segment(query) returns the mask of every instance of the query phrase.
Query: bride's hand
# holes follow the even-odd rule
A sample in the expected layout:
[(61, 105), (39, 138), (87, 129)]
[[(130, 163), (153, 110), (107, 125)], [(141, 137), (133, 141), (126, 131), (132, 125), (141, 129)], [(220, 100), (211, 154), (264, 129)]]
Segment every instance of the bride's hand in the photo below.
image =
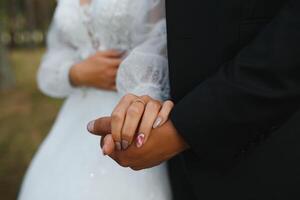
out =
[(79, 63), (74, 65), (71, 69), (69, 74), (71, 83), (75, 86), (83, 86), (92, 87), (109, 90), (115, 90), (116, 75), (119, 66), (122, 60), (121, 58), (123, 53), (118, 51), (112, 50), (107, 51), (99, 52), (91, 56), (85, 60)]
[(143, 146), (149, 138), (151, 130), (154, 128), (157, 128), (164, 124), (168, 119), (171, 111), (174, 105), (172, 101), (168, 101), (162, 102), (156, 100), (148, 96), (143, 96), (139, 97), (131, 94), (127, 94), (129, 95), (124, 96), (112, 113), (111, 129), (113, 138), (115, 142), (115, 146), (117, 150), (125, 150), (135, 141), (136, 146), (139, 148)]

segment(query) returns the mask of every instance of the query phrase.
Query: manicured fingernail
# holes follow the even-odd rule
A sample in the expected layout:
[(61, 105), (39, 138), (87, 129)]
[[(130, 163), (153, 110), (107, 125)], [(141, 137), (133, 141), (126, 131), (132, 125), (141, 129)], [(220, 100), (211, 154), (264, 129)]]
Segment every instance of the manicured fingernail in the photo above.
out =
[(122, 149), (125, 150), (128, 148), (129, 144), (129, 142), (125, 140), (122, 140)]
[(116, 149), (119, 151), (122, 149), (121, 144), (120, 142), (116, 142), (115, 145), (116, 145)]
[(162, 118), (160, 117), (158, 117), (155, 121), (153, 127), (154, 129), (160, 126), (161, 122), (162, 122)]
[(139, 148), (141, 148), (144, 143), (145, 137), (145, 135), (143, 134), (139, 134), (137, 137), (136, 142), (136, 146)]
[(93, 132), (94, 130), (95, 121), (92, 121), (88, 123), (87, 128), (89, 132)]

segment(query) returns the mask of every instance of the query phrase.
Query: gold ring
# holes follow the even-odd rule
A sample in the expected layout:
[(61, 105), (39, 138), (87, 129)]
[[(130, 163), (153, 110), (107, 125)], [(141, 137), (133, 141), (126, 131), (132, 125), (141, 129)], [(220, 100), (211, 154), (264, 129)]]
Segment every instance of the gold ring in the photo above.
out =
[(132, 103), (132, 104), (135, 103), (142, 103), (145, 107), (146, 104), (142, 99), (139, 98), (135, 99)]

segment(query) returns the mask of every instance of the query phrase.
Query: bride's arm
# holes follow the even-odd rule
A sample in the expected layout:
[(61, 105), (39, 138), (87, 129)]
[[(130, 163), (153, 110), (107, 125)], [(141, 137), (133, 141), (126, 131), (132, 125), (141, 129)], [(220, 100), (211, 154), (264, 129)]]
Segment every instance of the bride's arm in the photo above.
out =
[(145, 40), (131, 51), (128, 56), (121, 64), (118, 72), (117, 81), (117, 89), (121, 94), (132, 93), (136, 95), (149, 95), (155, 99), (162, 100), (169, 98), (169, 87), (168, 68), (167, 51), (166, 22), (164, 12), (164, 1), (160, 1), (157, 5), (152, 8), (147, 15), (148, 17), (144, 25), (150, 27), (150, 29)]
[[(165, 100), (169, 98), (169, 84), (168, 69), (167, 50), (166, 21), (164, 15), (164, 0), (151, 2), (158, 2), (148, 14), (148, 20), (143, 24), (147, 27), (151, 27), (145, 40), (134, 48), (129, 54), (127, 58), (121, 63), (118, 73), (117, 80), (117, 88), (120, 93), (125, 95), (112, 113), (112, 119), (111, 123), (112, 137), (115, 143), (115, 147), (119, 150), (126, 149), (133, 143), (136, 133), (139, 133), (135, 141), (137, 147), (142, 147), (146, 142), (152, 129), (160, 126), (166, 122), (174, 104), (169, 101), (163, 103), (156, 100)], [(106, 147), (104, 147), (104, 152), (107, 152)]]
[(60, 98), (67, 97), (72, 92), (73, 88), (70, 83), (69, 76), (69, 71), (72, 66), (79, 61), (78, 57), (76, 56), (76, 52), (74, 48), (65, 41), (63, 39), (62, 35), (59, 31), (54, 21), (52, 25), (48, 34), (47, 41), (47, 50), (44, 56), (38, 72), (38, 85), (41, 91), (47, 95), (54, 97)]

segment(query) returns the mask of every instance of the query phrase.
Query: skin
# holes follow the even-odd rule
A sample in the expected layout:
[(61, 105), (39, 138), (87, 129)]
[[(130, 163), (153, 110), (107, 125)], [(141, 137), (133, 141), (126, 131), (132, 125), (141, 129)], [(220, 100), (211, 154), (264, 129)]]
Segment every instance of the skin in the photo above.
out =
[(82, 86), (91, 87), (108, 90), (116, 90), (116, 77), (117, 71), (119, 66), (122, 61), (121, 57), (123, 56), (123, 53), (118, 51), (112, 50), (98, 52), (85, 60), (72, 66), (69, 75), (72, 85), (77, 86)]
[(80, 4), (83, 5), (90, 4), (91, 2), (91, 0), (80, 0)]
[[(132, 143), (137, 132), (138, 134), (137, 147), (141, 147), (148, 140), (151, 130), (160, 126), (166, 122), (174, 104), (170, 100), (162, 103), (147, 96), (141, 97), (142, 101), (133, 101), (139, 97), (129, 94), (124, 97), (112, 114), (112, 135), (116, 143), (119, 150), (128, 148)], [(73, 66), (70, 72), (70, 80), (74, 86), (87, 86), (110, 90), (115, 90), (115, 80), (118, 67), (120, 63), (120, 53), (113, 51), (108, 51), (106, 52), (99, 52), (84, 61)], [(83, 5), (90, 4), (92, 0), (80, 0), (80, 4)]]
[[(130, 167), (136, 170), (147, 168), (157, 165), (164, 161), (169, 159), (187, 148), (187, 146), (177, 132), (170, 121), (166, 122), (174, 104), (170, 100), (163, 103), (152, 99), (148, 96), (144, 96), (140, 98), (143, 101), (135, 101), (138, 97), (134, 95), (126, 95), (119, 104), (114, 111), (111, 118), (100, 119), (95, 122), (92, 131), (95, 133), (101, 133), (103, 139), (101, 143), (104, 151), (123, 167)], [(114, 51), (107, 51), (105, 52), (99, 52), (80, 63), (73, 66), (70, 71), (70, 80), (74, 86), (86, 86), (111, 90), (115, 90), (115, 80), (117, 71), (121, 61), (121, 53)], [(134, 139), (135, 134), (138, 129), (139, 135), (146, 137), (141, 147), (130, 146), (126, 152), (115, 151), (115, 142), (122, 144), (127, 144), (122, 146), (126, 149), (131, 144)], [(159, 148), (153, 148), (153, 145), (163, 146), (165, 151), (155, 151)], [(80, 0), (81, 5), (89, 4), (91, 0)], [(154, 132), (152, 138), (147, 145), (144, 145), (149, 138), (150, 132)], [(159, 131), (165, 132), (160, 139), (159, 135)], [(164, 145), (163, 141), (169, 141), (170, 145)], [(152, 127), (157, 129), (152, 131)]]
[(146, 143), (150, 135), (152, 128), (157, 128), (162, 125), (166, 122), (171, 111), (174, 105), (171, 101), (161, 102), (154, 99), (149, 96), (143, 96), (139, 97), (133, 94), (129, 94), (124, 96), (116, 107), (113, 111), (111, 117), (111, 125), (112, 137), (116, 144), (115, 145), (117, 150), (126, 150), (133, 142), (137, 136), (136, 145), (139, 148)]
[(104, 117), (106, 118), (101, 118), (94, 121), (93, 126), (88, 129), (93, 134), (102, 136), (101, 147), (106, 150), (106, 153), (122, 167), (129, 167), (134, 170), (140, 170), (153, 167), (158, 165), (165, 161), (170, 159), (180, 153), (188, 149), (189, 147), (174, 127), (173, 123), (169, 120), (162, 126), (151, 131), (151, 136), (146, 144), (142, 147), (138, 149), (135, 145), (131, 145), (127, 150), (123, 151), (116, 151), (114, 147), (114, 143), (111, 133), (111, 117)]

